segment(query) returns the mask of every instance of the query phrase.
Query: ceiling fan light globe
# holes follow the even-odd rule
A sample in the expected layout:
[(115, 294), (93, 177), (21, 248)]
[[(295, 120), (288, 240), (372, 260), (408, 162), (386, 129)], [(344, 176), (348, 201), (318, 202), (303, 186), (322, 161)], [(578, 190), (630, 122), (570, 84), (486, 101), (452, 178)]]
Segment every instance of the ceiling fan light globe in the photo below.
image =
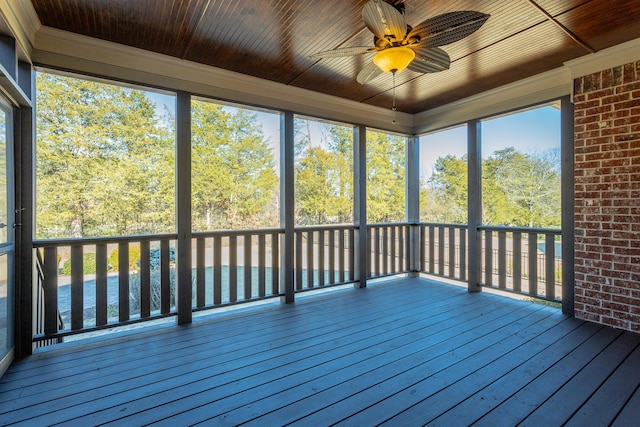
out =
[(404, 70), (411, 62), (415, 57), (415, 52), (411, 49), (407, 47), (391, 47), (393, 48), (388, 48), (381, 51), (376, 54), (373, 59), (374, 64), (380, 68), (384, 73), (398, 72)]

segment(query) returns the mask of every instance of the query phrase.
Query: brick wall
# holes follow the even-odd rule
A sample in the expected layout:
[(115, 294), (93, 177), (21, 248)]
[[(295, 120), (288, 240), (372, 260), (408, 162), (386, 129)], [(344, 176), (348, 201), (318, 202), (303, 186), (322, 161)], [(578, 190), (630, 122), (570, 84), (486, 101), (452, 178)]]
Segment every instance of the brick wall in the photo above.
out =
[(576, 317), (640, 333), (640, 61), (574, 79), (575, 127), (575, 313)]

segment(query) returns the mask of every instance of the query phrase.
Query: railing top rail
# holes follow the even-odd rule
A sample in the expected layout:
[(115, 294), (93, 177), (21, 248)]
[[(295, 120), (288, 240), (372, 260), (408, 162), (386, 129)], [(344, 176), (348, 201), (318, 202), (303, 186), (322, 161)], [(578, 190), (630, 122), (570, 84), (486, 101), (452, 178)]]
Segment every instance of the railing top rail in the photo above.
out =
[(303, 226), (297, 226), (293, 229), (296, 231), (311, 231), (311, 232), (315, 231), (348, 230), (353, 230), (357, 228), (354, 224), (329, 224), (325, 225)]
[(400, 226), (406, 226), (417, 225), (417, 223), (413, 222), (391, 222), (387, 223), (368, 223), (367, 226), (368, 228), (372, 228)]
[(197, 232), (192, 232), (192, 237), (214, 237), (221, 236), (219, 237), (230, 236), (262, 235), (278, 233), (283, 233), (286, 231), (282, 228), (266, 228), (264, 229), (248, 229), (226, 230), (201, 231)]
[(518, 232), (527, 233), (550, 234), (561, 234), (562, 229), (548, 228), (539, 228), (519, 227), (501, 226), (479, 225), (478, 230), (497, 231)]
[(426, 222), (418, 222), (417, 225), (424, 226), (432, 226), (437, 227), (452, 228), (467, 229), (469, 225), (465, 224), (441, 223), (427, 222)]
[(35, 240), (33, 242), (34, 248), (57, 246), (92, 245), (93, 244), (105, 244), (127, 242), (154, 241), (161, 240), (175, 240), (179, 236), (176, 234), (155, 234), (153, 235), (141, 235), (119, 236), (98, 237), (82, 238), (45, 239)]

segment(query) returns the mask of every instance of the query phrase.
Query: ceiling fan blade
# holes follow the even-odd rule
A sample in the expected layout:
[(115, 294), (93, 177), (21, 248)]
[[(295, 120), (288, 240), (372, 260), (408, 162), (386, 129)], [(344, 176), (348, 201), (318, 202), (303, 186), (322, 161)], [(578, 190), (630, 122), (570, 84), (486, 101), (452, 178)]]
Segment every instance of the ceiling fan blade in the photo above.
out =
[(356, 47), (347, 47), (334, 49), (313, 54), (309, 57), (316, 59), (323, 58), (332, 58), (354, 56), (370, 52), (374, 52), (380, 50), (374, 47), (364, 46), (360, 46)]
[(406, 22), (403, 15), (394, 8), (394, 7), (382, 0), (370, 0), (364, 7), (362, 13), (363, 20), (368, 29), (377, 37), (381, 39), (391, 39), (397, 41), (402, 41), (406, 35), (407, 29)]
[(369, 62), (358, 74), (356, 79), (359, 84), (365, 84), (383, 74), (382, 70), (376, 66), (373, 62)]
[(446, 45), (460, 40), (470, 35), (477, 30), (486, 22), (490, 15), (475, 11), (460, 11), (442, 14), (426, 20), (414, 27), (407, 36), (408, 40), (412, 38), (419, 38), (418, 42), (410, 44), (414, 47), (434, 47)]
[(416, 55), (413, 61), (406, 67), (412, 71), (422, 73), (431, 73), (443, 71), (449, 69), (450, 65), (450, 57), (444, 50), (437, 48), (429, 48), (416, 51)]

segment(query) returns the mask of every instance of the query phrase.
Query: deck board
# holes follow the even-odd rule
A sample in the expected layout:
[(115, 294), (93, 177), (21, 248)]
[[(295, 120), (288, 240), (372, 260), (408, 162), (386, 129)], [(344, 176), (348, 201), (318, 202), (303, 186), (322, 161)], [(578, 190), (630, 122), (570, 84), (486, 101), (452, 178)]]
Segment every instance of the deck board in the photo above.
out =
[(301, 297), (293, 305), (269, 304), (197, 319), (189, 326), (166, 325), (118, 336), (102, 337), (40, 350), (30, 357), (14, 364), (0, 381), (0, 425), (144, 425), (282, 425), (290, 423), (297, 425), (422, 425), (430, 422), (436, 425), (514, 425), (520, 422), (551, 425), (568, 420), (578, 426), (588, 419), (625, 426), (635, 424), (640, 397), (640, 335), (586, 323), (562, 315), (558, 309), (483, 293), (469, 294), (464, 289), (419, 278), (396, 280), (362, 289), (347, 289), (321, 295)]

